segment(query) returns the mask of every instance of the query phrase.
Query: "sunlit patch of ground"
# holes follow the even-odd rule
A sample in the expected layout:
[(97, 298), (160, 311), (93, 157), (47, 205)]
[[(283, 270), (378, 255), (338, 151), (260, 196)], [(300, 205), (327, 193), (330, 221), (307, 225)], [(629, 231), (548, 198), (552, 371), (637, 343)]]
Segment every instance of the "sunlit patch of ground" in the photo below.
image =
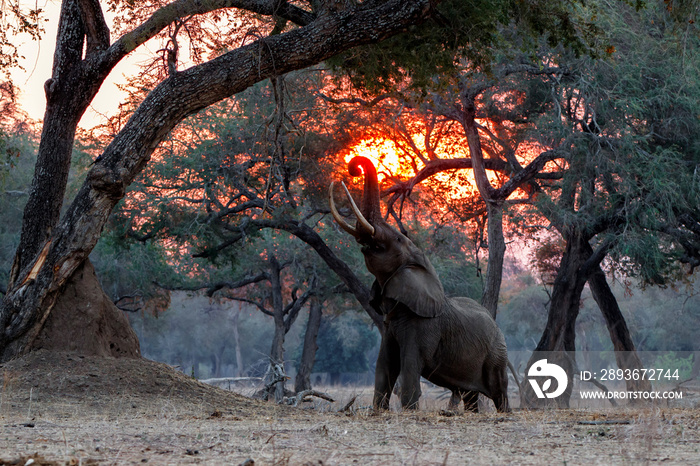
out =
[[(374, 414), (365, 406), (369, 401), (369, 389), (329, 390), (338, 399), (334, 404), (318, 401), (301, 408), (274, 406), (201, 384), (161, 364), (140, 360), (109, 360), (41, 353), (0, 366), (3, 382), (0, 415), (0, 463), (33, 457), (36, 465), (48, 460), (64, 464), (188, 464), (239, 464), (251, 458), (258, 464), (635, 464), (653, 462), (668, 464), (693, 464), (700, 456), (699, 409), (652, 406), (621, 409), (518, 411), (504, 415), (500, 413), (445, 415), (441, 411), (447, 400), (435, 400), (429, 392), (421, 411)], [(360, 395), (348, 413), (336, 412), (356, 394)]]

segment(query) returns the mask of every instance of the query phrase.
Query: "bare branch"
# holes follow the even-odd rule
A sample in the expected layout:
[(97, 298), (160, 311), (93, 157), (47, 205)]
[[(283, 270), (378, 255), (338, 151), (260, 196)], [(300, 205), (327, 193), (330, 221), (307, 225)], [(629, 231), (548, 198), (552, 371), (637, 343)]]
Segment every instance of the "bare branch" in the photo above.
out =
[(564, 153), (556, 149), (552, 150), (546, 151), (537, 156), (533, 161), (524, 168), (515, 174), (500, 188), (496, 190), (496, 196), (502, 199), (506, 199), (517, 189), (535, 178), (545, 165), (549, 162), (558, 158), (564, 157)]
[[(121, 296), (113, 301), (114, 305), (119, 309), (126, 312), (137, 312), (142, 309), (143, 301), (143, 296), (136, 294), (138, 295), (127, 295)], [(121, 302), (129, 299), (129, 302), (123, 303)], [(129, 306), (131, 307), (124, 307)]]
[(274, 313), (268, 310), (262, 303), (245, 298), (243, 298), (232, 296), (228, 296), (227, 298), (232, 300), (246, 303), (251, 304), (257, 307), (260, 311), (266, 315), (273, 317), (274, 317)]
[(316, 293), (315, 287), (311, 286), (301, 297), (295, 299), (285, 308), (284, 313), (287, 317), (284, 321), (285, 333), (289, 332), (301, 309), (306, 303), (310, 297)]
[(215, 284), (210, 286), (207, 291), (207, 295), (211, 297), (216, 292), (224, 288), (233, 289), (239, 288), (255, 283), (270, 279), (270, 275), (266, 271), (254, 276), (248, 276), (234, 282), (219, 282)]
[(223, 281), (212, 284), (203, 284), (188, 286), (181, 285), (173, 286), (160, 283), (156, 281), (152, 282), (158, 287), (170, 291), (198, 291), (206, 289), (207, 291), (207, 295), (211, 297), (215, 293), (223, 288), (236, 289), (244, 287), (251, 284), (270, 279), (268, 272), (263, 272), (257, 275), (250, 275), (242, 278), (234, 282)]
[(289, 20), (301, 26), (307, 25), (316, 18), (314, 14), (285, 2), (279, 5), (275, 2), (258, 0), (213, 0), (204, 2), (193, 0), (178, 0), (159, 9), (145, 22), (116, 41), (108, 50), (105, 56), (101, 67), (111, 69), (126, 55), (153, 37), (170, 24), (176, 21), (193, 15), (204, 14), (223, 8), (237, 8), (268, 16), (276, 15)]
[(106, 50), (110, 44), (110, 32), (104, 18), (103, 12), (98, 0), (79, 0), (82, 21), (86, 31), (86, 56), (92, 56), (97, 53)]
[(298, 393), (293, 397), (284, 397), (281, 403), (289, 405), (295, 407), (299, 406), (303, 402), (305, 402), (307, 397), (314, 396), (325, 400), (331, 402), (336, 401), (328, 394), (311, 389), (307, 389), (309, 390), (304, 390)]
[(366, 108), (370, 108), (375, 106), (379, 103), (387, 99), (392, 98), (398, 98), (397, 94), (392, 93), (388, 93), (382, 94), (370, 100), (367, 100), (356, 97), (348, 98), (333, 98), (319, 91), (318, 95), (321, 99), (327, 102), (335, 104), (356, 104)]

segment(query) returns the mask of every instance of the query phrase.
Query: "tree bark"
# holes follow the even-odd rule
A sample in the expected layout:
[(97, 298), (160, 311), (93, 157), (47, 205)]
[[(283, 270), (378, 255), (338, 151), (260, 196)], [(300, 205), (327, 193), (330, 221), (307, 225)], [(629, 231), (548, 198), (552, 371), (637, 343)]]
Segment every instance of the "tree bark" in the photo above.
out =
[(318, 348), (317, 341), (317, 337), (319, 332), (322, 316), (322, 303), (320, 299), (316, 298), (311, 300), (309, 312), (309, 317), (305, 334), (301, 359), (295, 381), (295, 392), (299, 393), (304, 390), (308, 390), (312, 388), (311, 383), (311, 375), (315, 361), (315, 355)]
[[(599, 265), (589, 277), (588, 282), (594, 298), (604, 317), (614, 349), (617, 364), (620, 369), (640, 370), (644, 367), (638, 355), (633, 341), (617, 301), (608, 284), (605, 274)], [(644, 379), (634, 380), (630, 377), (626, 382), (627, 391), (652, 391), (651, 381)]]
[(503, 207), (502, 203), (487, 203), (488, 227), (488, 250), (489, 254), (486, 277), (486, 281), (482, 295), (482, 305), (487, 309), (494, 319), (496, 318), (503, 271), (503, 265), (506, 248), (503, 230)]
[(557, 364), (565, 370), (568, 378), (567, 387), (563, 394), (553, 399), (539, 399), (531, 386), (531, 380), (535, 383), (542, 383), (541, 379), (531, 378), (527, 372), (521, 385), (521, 406), (531, 408), (539, 408), (554, 404), (558, 407), (568, 407), (573, 385), (573, 376), (576, 370), (575, 355), (575, 323), (579, 312), (581, 294), (592, 268), (591, 260), (597, 260), (598, 256), (593, 256), (587, 239), (578, 232), (574, 232), (568, 236), (565, 249), (553, 287), (547, 323), (540, 340), (526, 366), (527, 370), (537, 361), (544, 359), (549, 363)]
[(67, 0), (62, 3), (52, 74), (44, 87), (47, 103), (35, 171), (27, 203), (24, 212), (20, 242), (14, 259), (7, 289), (12, 289), (18, 279), (27, 269), (49, 238), (52, 230), (58, 222), (62, 206), (69, 172), (75, 132), (80, 119), (99, 89), (99, 84), (105, 78), (97, 70), (87, 67), (82, 57), (85, 31), (79, 0)]
[(243, 361), (240, 342), (239, 330), (239, 326), (241, 310), (240, 308), (234, 312), (232, 320), (232, 329), (234, 344), (236, 363), (236, 370), (234, 376), (239, 378), (242, 374), (243, 368)]
[[(285, 330), (284, 307), (282, 298), (281, 267), (276, 257), (272, 255), (269, 260), (270, 268), (270, 279), (273, 316), (275, 328), (270, 353), (270, 363), (284, 365), (284, 344), (286, 331)], [(281, 402), (284, 396), (284, 388), (285, 384), (282, 380), (275, 385), (275, 400), (277, 403)]]
[[(79, 118), (109, 72), (124, 56), (178, 18), (205, 11), (213, 5), (220, 8), (219, 2), (196, 2), (181, 0), (162, 8), (146, 22), (107, 48), (101, 9), (79, 9), (77, 0), (64, 0), (53, 77), (47, 83), (47, 128), (41, 141), (44, 147), (57, 146), (61, 150), (51, 156), (42, 156), (37, 164), (33, 194), (24, 218), (27, 222), (12, 270), (12, 278), (0, 310), (0, 362), (27, 352), (44, 324), (63, 286), (94, 247), (113, 208), (148, 161), (155, 148), (180, 121), (205, 107), (243, 90), (261, 80), (315, 64), (352, 47), (380, 41), (426, 19), (430, 10), (430, 2), (425, 0), (370, 2), (318, 17), (305, 26), (280, 34), (263, 38), (169, 77), (151, 92), (87, 174), (87, 179), (62, 219), (57, 223), (65, 182), (62, 178), (49, 190), (42, 190), (44, 177), (68, 172), (73, 139)], [(88, 26), (101, 28), (96, 32), (84, 26), (82, 16), (89, 18), (94, 15)], [(81, 102), (75, 107), (67, 102), (73, 96)], [(56, 121), (56, 129), (50, 129), (51, 121)], [(83, 59), (83, 43), (88, 43)]]

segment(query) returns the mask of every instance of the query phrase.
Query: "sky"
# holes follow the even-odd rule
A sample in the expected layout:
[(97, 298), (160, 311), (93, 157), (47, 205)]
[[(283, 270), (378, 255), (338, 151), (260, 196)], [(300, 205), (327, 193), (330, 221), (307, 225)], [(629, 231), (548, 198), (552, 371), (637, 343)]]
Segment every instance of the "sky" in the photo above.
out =
[[(21, 36), (16, 39), (20, 53), (24, 58), (19, 61), (24, 70), (15, 68), (12, 72), (12, 80), (20, 91), (18, 98), (21, 108), (28, 113), (31, 118), (38, 120), (43, 120), (46, 102), (43, 85), (51, 76), (54, 49), (57, 30), (57, 24), (60, 12), (60, 0), (39, 0), (37, 5), (45, 11), (45, 17), (49, 21), (43, 24), (45, 31), (40, 42), (31, 40), (28, 36)], [(139, 61), (145, 58), (136, 54), (125, 59), (115, 68), (105, 82), (80, 122), (80, 126), (87, 129), (92, 127), (104, 121), (106, 117), (115, 113), (121, 100), (125, 94), (117, 88), (117, 84), (126, 82), (125, 76), (133, 74)], [(107, 13), (107, 24), (112, 23)], [(25, 2), (21, 3), (30, 3), (34, 9), (34, 2)]]

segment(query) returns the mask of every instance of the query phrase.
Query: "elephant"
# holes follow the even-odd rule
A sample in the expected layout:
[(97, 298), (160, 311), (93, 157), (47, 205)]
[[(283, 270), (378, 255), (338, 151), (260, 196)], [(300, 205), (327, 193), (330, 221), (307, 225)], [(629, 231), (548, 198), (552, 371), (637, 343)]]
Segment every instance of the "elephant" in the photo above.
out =
[(376, 170), (369, 158), (357, 156), (349, 162), (349, 175), (359, 176), (364, 172), (365, 180), (361, 210), (357, 206), (345, 184), (341, 183), (357, 221), (353, 228), (339, 213), (334, 200), (334, 181), (329, 187), (329, 202), (332, 215), (341, 228), (352, 235), (361, 246), (367, 268), (375, 278), (371, 291), (371, 305), (384, 317), (384, 327), (376, 366), (373, 405), (375, 410), (387, 410), (394, 385), (399, 381), (401, 405), (405, 409), (417, 409), (421, 394), (420, 377), (452, 391), (449, 407), (455, 410), (463, 400), (465, 410), (478, 411), (477, 402), (479, 392), (491, 398), (499, 412), (510, 411), (507, 395), (507, 350), (504, 336), (487, 310), (475, 301), (465, 297), (447, 297), (436, 272), (423, 251), (382, 217), (379, 202), (380, 196)]

